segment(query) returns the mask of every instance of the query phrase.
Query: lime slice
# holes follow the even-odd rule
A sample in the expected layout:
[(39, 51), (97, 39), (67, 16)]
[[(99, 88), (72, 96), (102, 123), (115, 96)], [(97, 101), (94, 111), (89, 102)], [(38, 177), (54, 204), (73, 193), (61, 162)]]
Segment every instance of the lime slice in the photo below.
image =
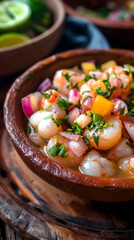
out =
[(0, 36), (0, 48), (4, 48), (9, 47), (20, 44), (23, 44), (27, 42), (30, 38), (23, 34), (17, 33), (6, 33), (1, 35)]
[(29, 20), (31, 16), (31, 10), (29, 6), (25, 3), (17, 1), (3, 1), (1, 2), (0, 3), (0, 33), (5, 32), (14, 31), (18, 31), (22, 29), (26, 26), (29, 21)]

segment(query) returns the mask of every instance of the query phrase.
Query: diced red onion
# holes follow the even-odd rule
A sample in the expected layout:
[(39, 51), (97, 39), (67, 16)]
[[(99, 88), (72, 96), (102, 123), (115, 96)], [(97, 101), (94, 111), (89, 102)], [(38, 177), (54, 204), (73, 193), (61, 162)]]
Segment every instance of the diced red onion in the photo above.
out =
[(111, 87), (111, 88), (116, 87), (117, 87), (117, 88), (114, 93), (114, 97), (116, 98), (121, 96), (121, 90), (122, 82), (123, 81), (119, 80), (113, 76), (111, 75), (109, 79), (109, 80)]
[(108, 15), (108, 20), (115, 22), (116, 21), (125, 21), (130, 22), (132, 19), (132, 14), (128, 11), (126, 14), (125, 18), (123, 19), (120, 18), (120, 15), (122, 11), (121, 9), (118, 9), (112, 12)]
[(120, 108), (124, 108), (125, 109), (124, 114), (125, 115), (128, 111), (126, 103), (122, 100), (117, 98), (116, 98), (111, 101), (114, 103), (114, 107), (113, 112), (114, 114), (118, 114), (120, 110)]
[(24, 112), (27, 117), (29, 117), (33, 114), (33, 110), (31, 105), (30, 96), (25, 96), (27, 97), (22, 98), (22, 107)]
[(67, 142), (68, 147), (79, 157), (83, 155), (88, 148), (87, 146), (81, 137), (80, 137), (79, 141), (71, 141)]
[(94, 72), (96, 71), (91, 71), (90, 70), (89, 75), (94, 78), (94, 76), (97, 80), (101, 78), (102, 73), (100, 72), (96, 72), (98, 71)]
[(80, 96), (80, 94), (78, 90), (76, 89), (71, 89), (69, 92), (69, 102), (73, 103), (75, 105), (79, 102)]
[(89, 109), (91, 109), (92, 105), (94, 101), (94, 97), (90, 98), (87, 98), (84, 102), (84, 106), (85, 106)]
[(124, 123), (125, 129), (126, 129), (131, 139), (134, 141), (134, 123), (130, 122), (131, 121), (127, 121), (125, 122)]
[(76, 118), (80, 115), (80, 110), (77, 108), (73, 109), (72, 111), (70, 111), (68, 115), (69, 117), (68, 122), (71, 123), (69, 124), (73, 126), (73, 123)]
[(42, 93), (49, 89), (50, 87), (51, 89), (52, 84), (51, 86), (51, 82), (49, 78), (47, 78), (39, 85), (37, 90)]
[(76, 134), (63, 132), (59, 132), (60, 135), (69, 139), (70, 140), (78, 141), (80, 137), (80, 135)]

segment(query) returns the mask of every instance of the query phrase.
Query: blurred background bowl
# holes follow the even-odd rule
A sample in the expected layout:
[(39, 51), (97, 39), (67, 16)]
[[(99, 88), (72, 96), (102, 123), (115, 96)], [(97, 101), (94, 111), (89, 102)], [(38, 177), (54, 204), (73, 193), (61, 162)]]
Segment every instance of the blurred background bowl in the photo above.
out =
[[(110, 1), (108, 0), (89, 0), (91, 1), (85, 0), (62, 0), (64, 1), (64, 5), (67, 13), (71, 15), (82, 17), (90, 21), (96, 25), (105, 35), (108, 39), (110, 43), (114, 46), (121, 48), (128, 48), (133, 47), (134, 39), (134, 22), (113, 22), (108, 20), (108, 19), (90, 16), (91, 15), (85, 15), (81, 13), (80, 13), (75, 9), (79, 6), (83, 6), (87, 8), (92, 10), (96, 10), (101, 7), (105, 6), (106, 3)], [(114, 0), (113, 3), (114, 1), (117, 5), (117, 6), (121, 7), (125, 4), (127, 0)]]
[(0, 80), (3, 77), (19, 72), (25, 69), (30, 66), (37, 61), (49, 55), (57, 44), (61, 36), (63, 30), (64, 24), (65, 13), (63, 3), (59, 0), (45, 0), (46, 5), (48, 6), (53, 13), (54, 17), (53, 25), (45, 32), (33, 38), (24, 45), (20, 45), (3, 49), (0, 49)]
[(40, 83), (46, 78), (52, 79), (55, 73), (58, 69), (69, 68), (78, 65), (84, 61), (95, 60), (97, 65), (99, 65), (111, 59), (116, 61), (118, 65), (123, 65), (124, 63), (134, 65), (134, 55), (132, 51), (122, 50), (117, 49), (113, 50), (86, 50), (83, 49), (79, 50), (74, 50), (55, 55), (39, 62), (29, 69), (14, 82), (7, 94), (4, 107), (4, 117), (7, 130), (12, 140), (17, 151), (22, 159), (31, 170), (40, 177), (52, 185), (62, 190), (86, 199), (108, 202), (114, 202), (134, 200), (134, 178), (107, 178), (88, 176), (63, 166), (55, 162), (44, 156), (42, 152), (37, 149), (30, 141), (27, 136), (25, 131), (26, 127), (25, 123), (26, 119), (22, 110), (21, 99), (25, 96), (35, 91)]

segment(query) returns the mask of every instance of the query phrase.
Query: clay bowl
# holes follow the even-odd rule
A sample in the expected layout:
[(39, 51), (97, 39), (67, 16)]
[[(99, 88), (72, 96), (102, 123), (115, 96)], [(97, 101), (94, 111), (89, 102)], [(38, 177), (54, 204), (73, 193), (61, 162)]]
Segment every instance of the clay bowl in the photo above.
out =
[(52, 78), (57, 69), (70, 68), (75, 65), (79, 65), (82, 61), (88, 61), (95, 58), (97, 64), (101, 64), (112, 59), (116, 60), (118, 64), (128, 63), (134, 65), (134, 54), (132, 51), (120, 50), (87, 50), (81, 49), (79, 50), (74, 50), (52, 56), (37, 63), (29, 69), (15, 81), (9, 90), (6, 97), (4, 107), (4, 117), (6, 128), (11, 138), (18, 153), (27, 166), (36, 174), (50, 184), (66, 192), (88, 199), (100, 201), (114, 202), (134, 200), (134, 179), (130, 178), (127, 179), (105, 178), (83, 175), (80, 173), (60, 165), (46, 157), (34, 146), (26, 136), (25, 127), (25, 117), (22, 110), (21, 103), (21, 99), (25, 96), (35, 91), (42, 80), (43, 80), (47, 77)]
[[(77, 10), (76, 12), (76, 7), (81, 5), (93, 10), (97, 10), (97, 8), (99, 8), (105, 5), (109, 0), (105, 0), (99, 1), (92, 0), (90, 1), (86, 0), (80, 1), (82, 0), (64, 0), (66, 12), (71, 15), (82, 17), (90, 21), (98, 27), (106, 36), (111, 44), (113, 44), (113, 43), (120, 46), (120, 44), (124, 45), (124, 44), (128, 45), (126, 47), (130, 48), (130, 44), (132, 47), (134, 40), (134, 22), (113, 22), (106, 19), (101, 18), (97, 17), (87, 16), (83, 14), (80, 14)], [(118, 7), (123, 6), (123, 4), (128, 0), (117, 0), (113, 1), (116, 2)]]
[(58, 42), (61, 36), (64, 24), (65, 13), (63, 3), (59, 0), (54, 0), (48, 1), (50, 0), (44, 0), (45, 2), (52, 11), (54, 16), (54, 21), (52, 26), (45, 32), (32, 39), (26, 44), (25, 44), (3, 49), (0, 50), (0, 65), (1, 63), (0, 72), (0, 78), (19, 72), (25, 69), (33, 64), (38, 61), (49, 55), (54, 48)]

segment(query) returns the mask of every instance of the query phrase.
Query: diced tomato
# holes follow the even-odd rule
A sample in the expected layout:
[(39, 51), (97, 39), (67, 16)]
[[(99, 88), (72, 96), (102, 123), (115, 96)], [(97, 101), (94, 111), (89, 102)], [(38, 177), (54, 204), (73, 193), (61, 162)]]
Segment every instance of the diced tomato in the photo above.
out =
[(69, 112), (73, 110), (74, 108), (74, 106), (69, 106), (68, 110)]
[(59, 93), (57, 92), (53, 92), (53, 93), (49, 99), (48, 102), (52, 104), (58, 99), (59, 95)]
[(45, 104), (45, 98), (43, 96), (40, 103), (40, 109), (43, 109)]
[(82, 114), (86, 113), (86, 112), (85, 108), (82, 108)]

